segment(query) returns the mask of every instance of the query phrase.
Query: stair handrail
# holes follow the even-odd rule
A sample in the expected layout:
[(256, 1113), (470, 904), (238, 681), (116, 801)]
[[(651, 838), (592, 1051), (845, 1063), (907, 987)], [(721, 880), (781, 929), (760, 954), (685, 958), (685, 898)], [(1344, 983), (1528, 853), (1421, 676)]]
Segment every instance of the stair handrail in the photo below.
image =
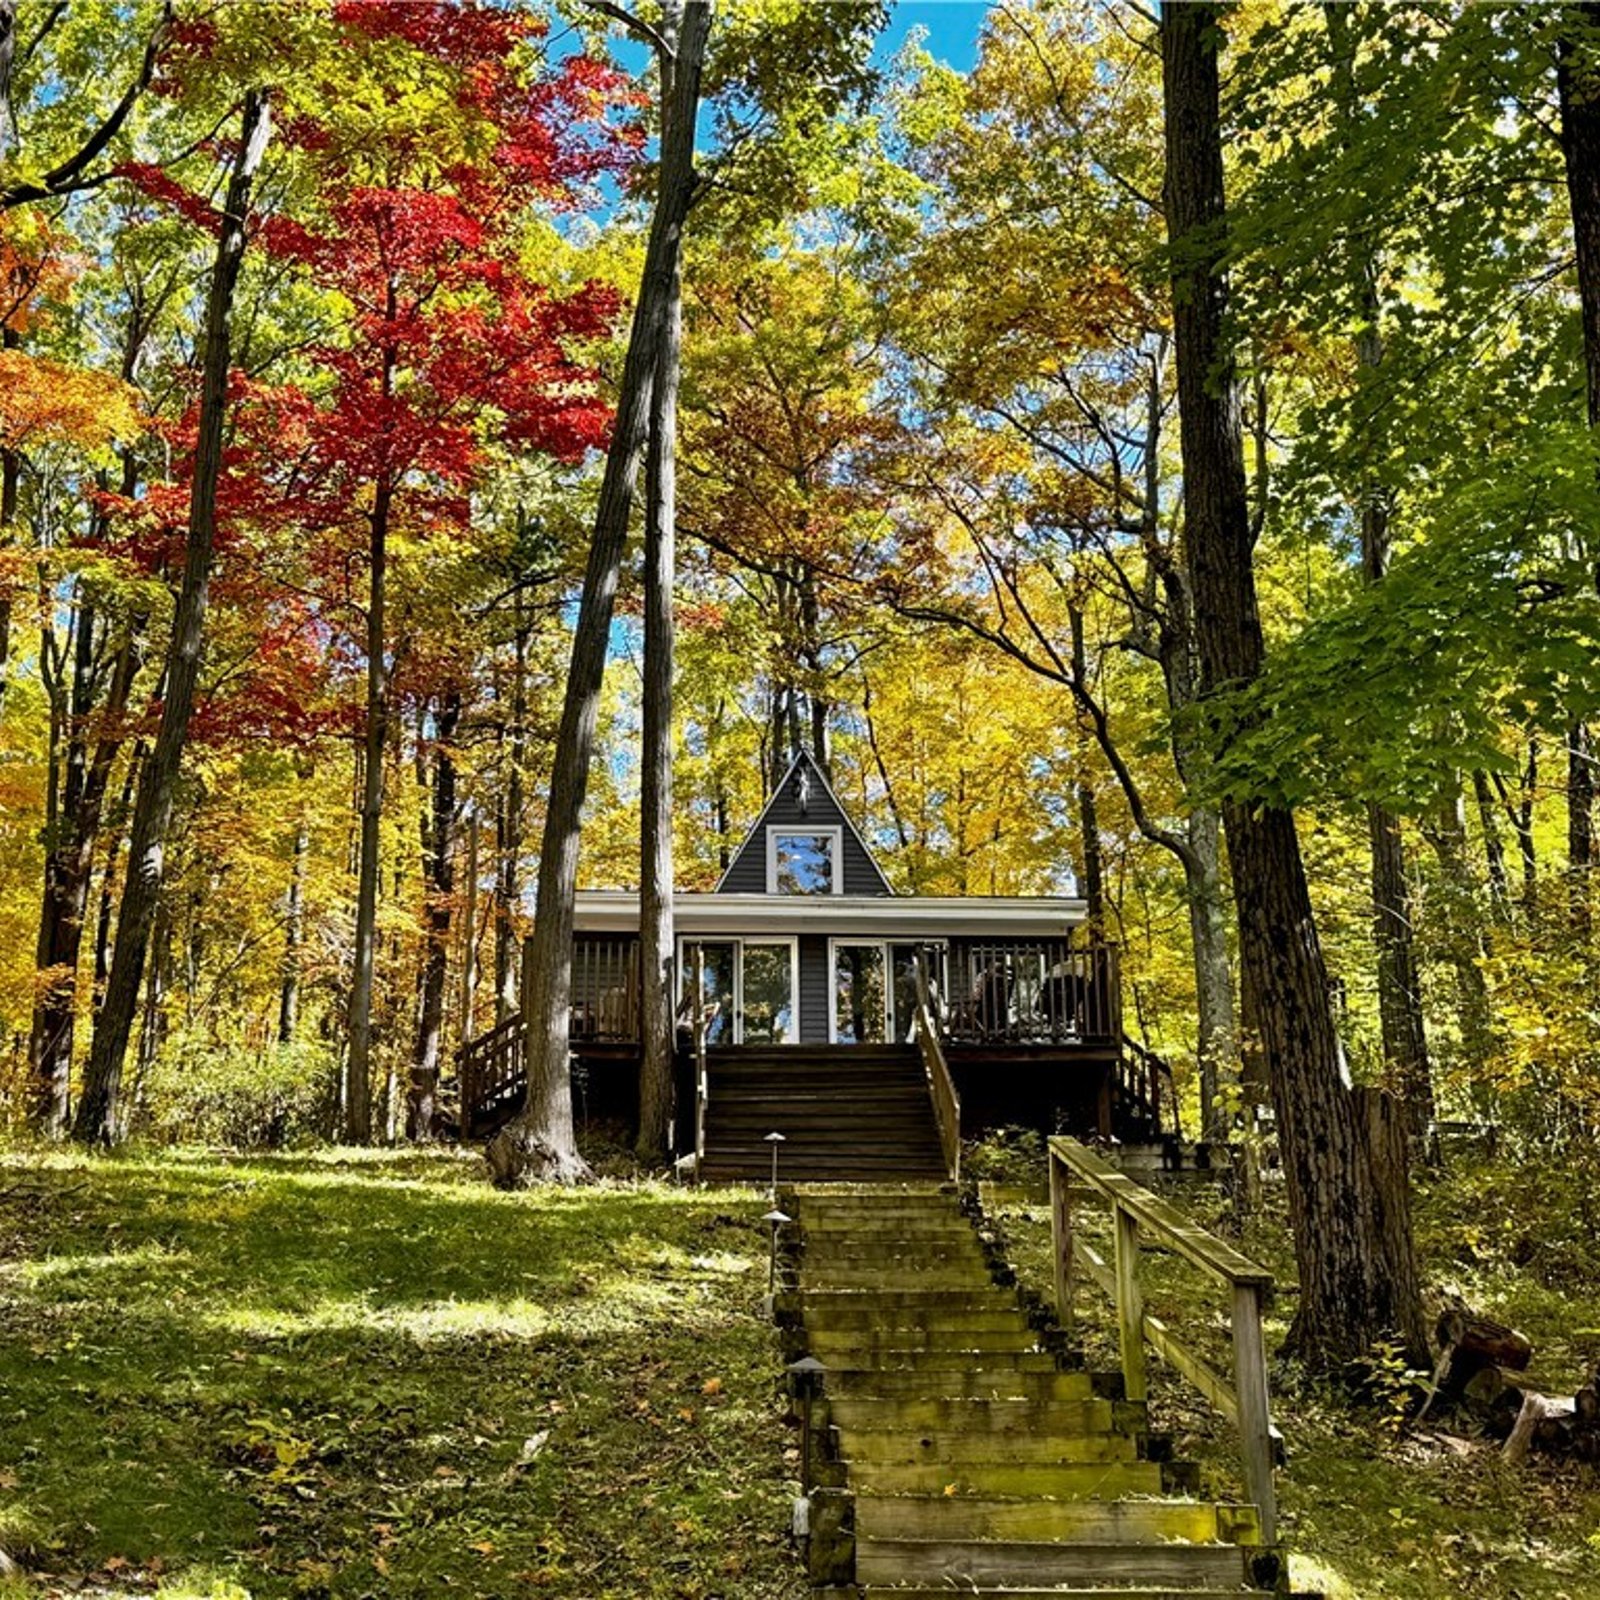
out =
[(952, 1182), (959, 1182), (961, 1153), (960, 1122), (960, 1101), (935, 1025), (924, 950), (918, 947), (913, 963), (916, 989), (914, 1029), (930, 1089), (947, 1174)]
[(493, 1027), (460, 1045), (457, 1057), (462, 1134), (470, 1136), (478, 1114), (492, 1098), (514, 1086), (519, 1076), (525, 1079), (526, 1067), (522, 1050), (522, 1013), (514, 1010)]
[(704, 1182), (706, 1113), (709, 1099), (704, 992), (705, 971), (703, 945), (700, 941), (694, 941), (685, 952), (691, 959), (694, 976), (694, 994), (691, 1019), (695, 1072), (695, 1183)]
[(1161, 1129), (1163, 1097), (1160, 1084), (1164, 1078), (1166, 1085), (1165, 1101), (1172, 1107), (1173, 1131), (1182, 1139), (1181, 1106), (1176, 1092), (1175, 1081), (1171, 1066), (1163, 1057), (1124, 1031), (1121, 1036), (1124, 1049), (1131, 1052), (1146, 1072), (1144, 1091), (1149, 1101), (1149, 1110), (1159, 1133)]
[[(1048, 1140), (1053, 1262), (1058, 1320), (1066, 1327), (1072, 1322), (1074, 1264), (1080, 1259), (1087, 1274), (1116, 1304), (1125, 1394), (1130, 1401), (1148, 1398), (1144, 1348), (1146, 1341), (1240, 1430), (1247, 1490), (1259, 1510), (1265, 1543), (1276, 1543), (1275, 1467), (1282, 1441), (1272, 1424), (1262, 1315), (1273, 1286), (1272, 1273), (1203, 1228), (1072, 1138), (1059, 1135)], [(1231, 1297), (1233, 1372), (1230, 1383), (1160, 1320), (1144, 1310), (1138, 1274), (1138, 1254), (1142, 1232), (1228, 1286)], [(1085, 1242), (1073, 1239), (1070, 1179), (1075, 1178), (1109, 1204), (1114, 1222), (1115, 1255), (1110, 1266)]]

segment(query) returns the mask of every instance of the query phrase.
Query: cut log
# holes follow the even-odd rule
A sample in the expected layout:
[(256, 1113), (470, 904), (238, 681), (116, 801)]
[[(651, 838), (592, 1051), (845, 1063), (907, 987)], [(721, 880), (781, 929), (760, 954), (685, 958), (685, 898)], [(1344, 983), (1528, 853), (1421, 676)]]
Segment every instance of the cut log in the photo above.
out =
[(1440, 1317), (1435, 1330), (1436, 1343), (1451, 1356), (1441, 1387), (1452, 1396), (1460, 1397), (1476, 1373), (1490, 1366), (1515, 1372), (1525, 1370), (1532, 1359), (1533, 1347), (1527, 1336), (1512, 1327), (1470, 1312), (1463, 1307), (1453, 1307)]
[(1503, 1447), (1502, 1455), (1509, 1464), (1517, 1465), (1523, 1463), (1536, 1439), (1546, 1450), (1559, 1448), (1560, 1420), (1574, 1408), (1572, 1400), (1556, 1400), (1531, 1390), (1525, 1393), (1515, 1424)]

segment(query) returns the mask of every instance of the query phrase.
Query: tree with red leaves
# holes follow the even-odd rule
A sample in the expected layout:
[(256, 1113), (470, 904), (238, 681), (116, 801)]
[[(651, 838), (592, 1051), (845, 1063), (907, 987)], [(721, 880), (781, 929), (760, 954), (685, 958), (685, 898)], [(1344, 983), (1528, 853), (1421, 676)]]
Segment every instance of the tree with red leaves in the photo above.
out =
[[(302, 120), (291, 134), (319, 169), (320, 185), (308, 219), (274, 218), (263, 229), (267, 248), (298, 263), (349, 310), (344, 328), (313, 351), (326, 385), (285, 410), (285, 431), (299, 446), (282, 483), (279, 513), (318, 539), (330, 577), (348, 573), (356, 549), (364, 550), (366, 694), (362, 755), (361, 829), (343, 1130), (353, 1143), (370, 1139), (373, 966), (385, 748), (391, 725), (391, 673), (386, 612), (391, 537), (465, 528), (490, 445), (542, 452), (566, 462), (605, 442), (610, 413), (595, 395), (594, 373), (573, 352), (607, 331), (618, 307), (615, 293), (594, 283), (558, 296), (519, 270), (517, 233), (531, 200), (564, 205), (586, 181), (628, 158), (630, 139), (605, 135), (601, 117), (617, 97), (607, 72), (583, 57), (530, 84), (519, 75), (517, 51), (535, 27), (525, 15), (454, 5), (387, 6), (349, 0), (335, 11), (351, 42), (401, 40), (456, 69), (459, 104), (478, 128), (477, 155), (436, 172), (430, 147), (388, 148), (366, 164), (385, 181), (349, 186), (350, 154), (334, 129)], [(414, 1068), (414, 1101), (431, 1102), (437, 1048)], [(448, 919), (435, 916), (429, 938), (447, 938)]]
[[(388, 588), (392, 541), (467, 533), (474, 494), (499, 454), (536, 451), (569, 463), (605, 442), (610, 421), (582, 347), (608, 332), (618, 307), (615, 292), (594, 283), (556, 294), (524, 269), (527, 222), (536, 212), (575, 206), (592, 180), (631, 161), (639, 136), (611, 114), (633, 100), (619, 75), (581, 56), (545, 71), (537, 55), (538, 21), (489, 5), (341, 0), (330, 8), (331, 36), (316, 59), (327, 78), (287, 89), (278, 135), (289, 156), (292, 202), (255, 223), (261, 246), (321, 294), (325, 331), (305, 353), (311, 369), (302, 382), (251, 394), (255, 413), (239, 425), (245, 443), (225, 486), (222, 539), (230, 522), (297, 542), (323, 598), (325, 620), (358, 614), (366, 693), (361, 725), (361, 822), (343, 1131), (355, 1143), (370, 1139), (373, 970), (385, 752), (392, 730)], [(112, 1081), (132, 1023), (133, 984), (112, 982), (97, 1026), (96, 1061), (106, 1038), (102, 1076)], [(202, 228), (215, 225), (209, 206), (168, 171), (124, 165), (121, 174)], [(385, 117), (350, 108), (350, 74), (384, 89)], [(219, 36), (203, 27), (186, 33), (182, 48), (200, 62)], [(441, 94), (460, 114), (440, 123)], [(422, 1070), (437, 1077), (437, 1048)], [(115, 1124), (96, 1110), (97, 1129)]]

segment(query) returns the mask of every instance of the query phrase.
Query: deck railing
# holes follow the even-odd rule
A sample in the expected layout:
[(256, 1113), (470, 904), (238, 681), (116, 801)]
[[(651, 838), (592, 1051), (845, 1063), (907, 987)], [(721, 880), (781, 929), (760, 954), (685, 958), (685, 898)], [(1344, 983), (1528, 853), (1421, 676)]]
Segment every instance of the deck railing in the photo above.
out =
[[(1072, 1322), (1074, 1268), (1081, 1262), (1087, 1274), (1116, 1304), (1125, 1393), (1131, 1401), (1147, 1398), (1145, 1345), (1146, 1341), (1240, 1429), (1247, 1489), (1258, 1508), (1265, 1542), (1273, 1544), (1276, 1536), (1275, 1464), (1280, 1443), (1271, 1422), (1262, 1315), (1272, 1284), (1272, 1274), (1190, 1220), (1073, 1139), (1059, 1136), (1048, 1141), (1055, 1293), (1059, 1321), (1066, 1327)], [(1142, 1235), (1226, 1285), (1231, 1299), (1233, 1371), (1230, 1383), (1145, 1308), (1137, 1269)], [(1114, 1224), (1115, 1258), (1109, 1267), (1086, 1242), (1073, 1238), (1071, 1183), (1074, 1177), (1110, 1205)]]
[(1116, 1045), (1122, 1037), (1118, 952), (1114, 946), (1062, 938), (1037, 940), (952, 940), (950, 944), (950, 992), (948, 1036), (955, 1043), (1059, 1044), (1066, 1043)]
[(463, 1136), (470, 1138), (502, 1114), (518, 1108), (527, 1091), (525, 1035), (522, 1012), (513, 1012), (489, 1031), (466, 1043), (459, 1052), (460, 1107)]
[(915, 960), (916, 1002), (914, 1016), (914, 1029), (930, 1089), (947, 1173), (952, 1181), (960, 1182), (961, 1118), (960, 1100), (940, 1042), (939, 1028), (930, 989), (925, 951), (919, 948)]
[(573, 940), (572, 955), (570, 1038), (575, 1043), (635, 1043), (641, 1038), (641, 976), (639, 940), (635, 937), (605, 938), (582, 936)]
[(1117, 1089), (1126, 1112), (1145, 1119), (1157, 1130), (1165, 1128), (1164, 1117), (1170, 1112), (1171, 1131), (1182, 1137), (1181, 1111), (1170, 1065), (1160, 1056), (1126, 1034), (1122, 1038), (1123, 1049), (1115, 1068)]

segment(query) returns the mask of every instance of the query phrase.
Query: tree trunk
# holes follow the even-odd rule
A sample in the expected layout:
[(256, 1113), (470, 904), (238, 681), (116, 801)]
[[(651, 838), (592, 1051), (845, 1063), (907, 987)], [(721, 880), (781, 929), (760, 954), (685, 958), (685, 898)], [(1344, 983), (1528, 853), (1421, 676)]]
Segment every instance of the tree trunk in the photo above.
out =
[[(1486, 981), (1479, 963), (1483, 952), (1480, 933), (1483, 923), (1478, 880), (1469, 857), (1463, 797), (1458, 788), (1443, 798), (1430, 819), (1425, 820), (1422, 831), (1434, 852), (1440, 868), (1441, 904), (1437, 922), (1446, 957), (1454, 973), (1463, 1050), (1470, 1068), (1481, 1069), (1488, 1059), (1493, 1045), (1492, 1014)], [(1479, 1072), (1471, 1071), (1468, 1076), (1481, 1082)]]
[(208, 300), (200, 415), (182, 585), (175, 610), (167, 660), (162, 718), (154, 747), (142, 770), (110, 977), (97, 1024), (73, 1136), (85, 1142), (110, 1143), (117, 1137), (120, 1081), (163, 875), (163, 855), (200, 664), (214, 541), (216, 501), (227, 394), (233, 293), (245, 245), (251, 187), (270, 128), (266, 94), (252, 89), (245, 98), (240, 141), (235, 153)]
[(460, 691), (452, 688), (444, 695), (435, 724), (430, 828), (423, 868), (426, 897), (424, 959), (407, 1110), (407, 1136), (415, 1141), (428, 1142), (434, 1137), (454, 882), (454, 852), (456, 812), (456, 769), (452, 745), (460, 720), (462, 703)]
[(505, 1020), (520, 1004), (518, 966), (519, 935), (516, 914), (520, 908), (521, 888), (520, 856), (523, 837), (524, 805), (523, 771), (526, 759), (527, 727), (527, 659), (531, 629), (525, 617), (523, 596), (520, 587), (514, 599), (515, 621), (509, 770), (498, 816), (495, 951), (496, 1024)]
[(371, 1066), (373, 991), (376, 950), (376, 920), (384, 781), (384, 757), (389, 731), (389, 668), (385, 653), (388, 524), (392, 501), (392, 486), (385, 477), (378, 485), (371, 517), (369, 597), (367, 623), (367, 688), (353, 974), (348, 1016), (349, 1042), (344, 1137), (351, 1144), (366, 1144), (371, 1138)]
[(557, 740), (540, 857), (536, 921), (526, 960), (528, 1100), (525, 1110), (492, 1141), (487, 1153), (496, 1181), (508, 1187), (542, 1177), (571, 1182), (589, 1175), (576, 1147), (572, 1115), (569, 1046), (572, 933), (581, 823), (615, 597), (641, 459), (646, 446), (653, 389), (665, 340), (685, 221), (694, 188), (693, 148), (701, 72), (709, 23), (709, 0), (686, 0), (677, 33), (672, 105), (664, 119), (659, 185), (641, 289), (633, 318), (614, 431), (599, 497)]
[(1483, 836), (1490, 891), (1496, 913), (1504, 923), (1510, 925), (1512, 913), (1504, 846), (1500, 835), (1494, 800), (1486, 774), (1478, 768), (1472, 775), (1474, 795)]
[[(652, 396), (646, 475), (641, 820), (641, 1055), (636, 1153), (643, 1161), (657, 1160), (668, 1149), (673, 1109), (675, 1022), (673, 795), (673, 711), (677, 397), (681, 362), (681, 262), (675, 262)], [(673, 105), (670, 70), (663, 69), (663, 118)]]
[(1600, 429), (1600, 2), (1586, 0), (1563, 7), (1557, 72), (1562, 144), (1572, 220), (1582, 324), (1588, 421), (1591, 428)]
[(1225, 1090), (1240, 1071), (1232, 967), (1228, 946), (1226, 897), (1222, 877), (1220, 816), (1213, 806), (1196, 804), (1191, 811), (1186, 832), (1190, 851), (1182, 858), (1197, 996), (1197, 1056), (1202, 1104), (1202, 1139), (1213, 1143), (1229, 1139), (1231, 1119)]
[[(1289, 1345), (1313, 1367), (1336, 1368), (1365, 1354), (1376, 1339), (1397, 1331), (1426, 1358), (1421, 1310), (1396, 1267), (1391, 1237), (1404, 1223), (1386, 1212), (1351, 1095), (1342, 1083), (1325, 971), (1291, 813), (1229, 799), (1223, 809), (1239, 924), (1241, 959), (1254, 989), (1269, 1067), (1301, 1287), (1300, 1304)], [(1226, 322), (1225, 217), (1218, 72), (1219, 16), (1211, 7), (1164, 7), (1161, 18), (1167, 166), (1166, 217), (1174, 256), (1173, 291), (1187, 546), (1204, 693), (1211, 697), (1259, 676), (1264, 650), (1254, 580), (1238, 389)]]
[[(304, 933), (304, 895), (310, 843), (309, 800), (301, 804), (294, 840), (290, 882), (285, 910), (284, 946), (280, 978), (280, 998), (277, 1031), (278, 1044), (286, 1046), (292, 1043), (298, 1022), (301, 978), (300, 962)], [(298, 776), (303, 787), (309, 784), (314, 772), (313, 764), (308, 760), (298, 765)]]
[[(1074, 786), (1081, 844), (1082, 874), (1081, 890), (1086, 903), (1088, 920), (1097, 933), (1105, 933), (1105, 903), (1103, 862), (1096, 799), (1091, 785), (1081, 775)], [(1088, 670), (1083, 611), (1075, 601), (1068, 601), (1068, 615), (1070, 630), (1072, 671), (1077, 681), (1086, 685)], [(1075, 721), (1075, 749), (1081, 772), (1086, 769), (1091, 732), (1083, 726), (1085, 720), (1080, 706)]]
[(1590, 888), (1593, 860), (1593, 815), (1595, 790), (1593, 746), (1588, 725), (1578, 720), (1568, 730), (1568, 785), (1567, 794), (1569, 899), (1573, 928), (1580, 940), (1588, 939), (1591, 923)]
[[(17, 514), (21, 471), (21, 454), (12, 450), (0, 450), (0, 539), (8, 546)], [(0, 594), (0, 716), (3, 716), (9, 679), (10, 639), (12, 618), (10, 596), (8, 591)], [(0, 348), (15, 349), (21, 345), (20, 334), (12, 326), (0, 330)]]

